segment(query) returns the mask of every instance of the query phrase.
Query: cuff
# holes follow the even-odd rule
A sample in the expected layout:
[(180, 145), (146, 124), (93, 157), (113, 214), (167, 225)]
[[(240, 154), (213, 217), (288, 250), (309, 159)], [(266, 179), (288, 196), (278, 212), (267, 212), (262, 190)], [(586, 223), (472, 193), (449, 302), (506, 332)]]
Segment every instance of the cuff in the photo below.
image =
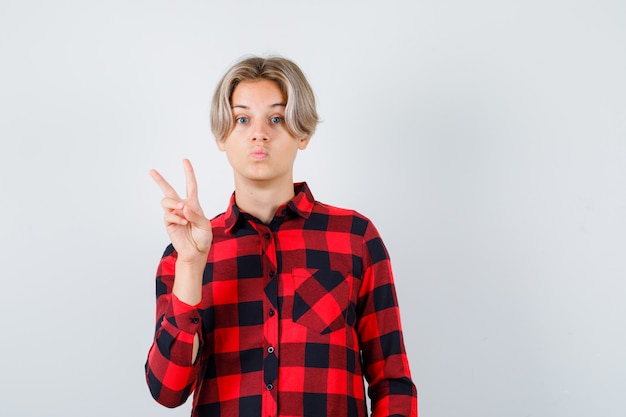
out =
[(172, 293), (171, 299), (165, 314), (165, 319), (176, 326), (181, 331), (190, 334), (196, 334), (201, 325), (201, 317), (199, 311), (200, 302), (199, 304), (192, 306), (182, 301)]

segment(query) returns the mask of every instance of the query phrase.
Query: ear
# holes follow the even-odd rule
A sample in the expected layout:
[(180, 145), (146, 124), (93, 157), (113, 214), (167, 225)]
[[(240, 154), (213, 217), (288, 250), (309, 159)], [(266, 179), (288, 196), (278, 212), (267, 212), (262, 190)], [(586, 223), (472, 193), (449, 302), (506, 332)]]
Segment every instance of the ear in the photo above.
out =
[(217, 140), (216, 138), (216, 144), (219, 150), (223, 152), (224, 152), (226, 148), (225, 145), (225, 140)]
[(308, 146), (310, 139), (310, 137), (306, 137), (298, 139), (298, 147), (300, 150), (304, 150)]

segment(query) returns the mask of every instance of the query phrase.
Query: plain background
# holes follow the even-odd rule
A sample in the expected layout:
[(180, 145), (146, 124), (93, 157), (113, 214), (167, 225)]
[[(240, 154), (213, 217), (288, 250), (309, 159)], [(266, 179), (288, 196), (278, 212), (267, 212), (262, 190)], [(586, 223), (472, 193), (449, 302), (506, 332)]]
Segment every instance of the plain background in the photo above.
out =
[(420, 394), (420, 416), (531, 417), (625, 416), (626, 412), (626, 303), (626, 4), (621, 0), (431, 1), (16, 1), (0, 0), (0, 231), (0, 317), (0, 416), (186, 416), (189, 403), (173, 411), (157, 405), (147, 392), (143, 368), (154, 325), (154, 273), (167, 239), (162, 223), (160, 192), (147, 173), (157, 167), (180, 190), (184, 185), (181, 160), (188, 156), (196, 166), (202, 202), (208, 215), (224, 211), (232, 189), (232, 174), (223, 154), (217, 151), (208, 126), (209, 99), (220, 75), (243, 54), (282, 54), (302, 66), (316, 93), (323, 122), (308, 149), (297, 157), (296, 180), (307, 180), (318, 200), (359, 210), (374, 221), (386, 242), (393, 261), (411, 367)]

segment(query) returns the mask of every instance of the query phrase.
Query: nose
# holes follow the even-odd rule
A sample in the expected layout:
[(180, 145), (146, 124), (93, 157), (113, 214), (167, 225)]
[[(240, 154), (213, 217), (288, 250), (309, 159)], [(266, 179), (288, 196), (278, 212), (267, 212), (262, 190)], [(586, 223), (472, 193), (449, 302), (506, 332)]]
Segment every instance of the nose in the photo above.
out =
[(269, 141), (270, 137), (269, 127), (266, 121), (260, 118), (253, 122), (251, 133), (251, 140), (256, 141)]

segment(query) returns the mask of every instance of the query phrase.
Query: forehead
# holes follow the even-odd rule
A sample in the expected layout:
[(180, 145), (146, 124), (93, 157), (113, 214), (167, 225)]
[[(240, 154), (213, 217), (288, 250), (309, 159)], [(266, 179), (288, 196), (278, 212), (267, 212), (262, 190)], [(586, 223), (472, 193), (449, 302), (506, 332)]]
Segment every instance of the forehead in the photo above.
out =
[(248, 80), (240, 82), (234, 89), (231, 99), (232, 106), (244, 106), (248, 107), (252, 105), (267, 105), (271, 106), (277, 104), (285, 104), (286, 98), (278, 84), (272, 80), (262, 79), (257, 80)]

